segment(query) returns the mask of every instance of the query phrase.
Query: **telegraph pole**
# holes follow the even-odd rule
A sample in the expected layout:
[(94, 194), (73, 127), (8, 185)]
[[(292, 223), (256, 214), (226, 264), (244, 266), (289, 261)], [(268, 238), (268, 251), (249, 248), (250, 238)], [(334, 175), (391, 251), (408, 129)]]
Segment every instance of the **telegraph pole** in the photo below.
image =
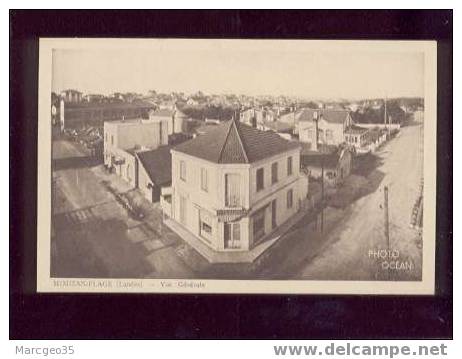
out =
[(389, 219), (388, 200), (388, 186), (384, 186), (384, 230), (386, 242), (388, 252), (389, 254), (390, 248), (389, 227)]
[[(388, 186), (384, 186), (384, 229), (386, 242), (387, 250), (387, 258), (390, 258), (390, 247), (389, 226), (389, 216), (388, 195)], [(390, 279), (390, 269), (388, 266), (387, 273), (388, 279)]]

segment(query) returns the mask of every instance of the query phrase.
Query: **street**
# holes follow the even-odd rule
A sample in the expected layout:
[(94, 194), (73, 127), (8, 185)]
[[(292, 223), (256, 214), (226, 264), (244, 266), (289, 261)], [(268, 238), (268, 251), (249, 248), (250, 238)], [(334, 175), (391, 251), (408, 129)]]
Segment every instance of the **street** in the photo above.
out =
[[(194, 276), (192, 269), (186, 265), (176, 253), (182, 247), (182, 240), (161, 225), (161, 214), (158, 208), (147, 207), (147, 215), (144, 221), (138, 221), (130, 217), (125, 209), (116, 201), (114, 197), (101, 183), (106, 177), (101, 165), (97, 166), (81, 145), (65, 140), (55, 140), (53, 144), (53, 175), (56, 180), (54, 191), (53, 222), (55, 236), (52, 240), (52, 257), (51, 266), (52, 276), (61, 277), (100, 277), (123, 278), (190, 278)], [(126, 193), (131, 190), (121, 179), (116, 185)]]
[[(378, 166), (366, 175), (374, 191), (360, 199), (351, 205), (345, 218), (337, 224), (324, 241), (330, 245), (311, 260), (301, 265), (297, 270), (296, 277), (302, 279), (331, 280), (420, 280), (421, 276), (422, 251), (419, 247), (420, 236), (414, 229), (408, 228), (414, 203), (418, 196), (418, 186), (423, 173), (423, 123), (413, 123), (402, 128), (399, 135), (376, 153)], [(384, 232), (384, 197), (383, 188), (385, 184), (389, 189), (389, 215), (390, 251), (394, 251), (393, 257), (385, 260), (406, 264), (397, 269), (383, 269), (387, 267), (382, 258), (376, 258), (379, 249), (388, 249)]]
[[(418, 187), (422, 174), (422, 151), (423, 129), (421, 124), (412, 124), (402, 128), (400, 134), (375, 153), (358, 159), (356, 168), (350, 180), (361, 184), (362, 196), (344, 208), (327, 207), (324, 216), (324, 231), (320, 232), (319, 220), (314, 213), (307, 216), (284, 235), (258, 262), (251, 265), (211, 265), (179, 237), (162, 224), (162, 215), (158, 204), (145, 203), (146, 218), (142, 221), (132, 219), (101, 182), (108, 181), (120, 191), (135, 196), (140, 196), (121, 179), (104, 171), (101, 165), (96, 165), (79, 144), (63, 140), (53, 141), (54, 176), (56, 180), (54, 195), (54, 227), (56, 235), (53, 240), (52, 275), (66, 277), (167, 278), (242, 278), (336, 280), (419, 280), (421, 273), (420, 235), (409, 226), (413, 205), (418, 196)], [(390, 248), (388, 248), (384, 233), (383, 185), (389, 187), (389, 220)], [(376, 256), (382, 248), (393, 251), (393, 258), (380, 258)], [(394, 262), (395, 269), (384, 269), (384, 261)]]

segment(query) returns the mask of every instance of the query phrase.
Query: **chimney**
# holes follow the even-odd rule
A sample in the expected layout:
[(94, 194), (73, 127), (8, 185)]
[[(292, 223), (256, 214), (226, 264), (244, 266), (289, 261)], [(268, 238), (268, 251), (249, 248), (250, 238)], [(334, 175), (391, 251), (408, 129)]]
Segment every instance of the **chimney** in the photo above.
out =
[(313, 113), (314, 131), (314, 139), (312, 142), (312, 150), (317, 151), (318, 151), (318, 111), (314, 111)]

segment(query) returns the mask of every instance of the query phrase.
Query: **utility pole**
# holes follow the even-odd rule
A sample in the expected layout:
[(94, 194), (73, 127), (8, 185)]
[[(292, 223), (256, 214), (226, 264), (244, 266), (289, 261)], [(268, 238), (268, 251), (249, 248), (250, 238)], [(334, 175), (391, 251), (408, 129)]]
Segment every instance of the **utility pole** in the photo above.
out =
[(389, 218), (388, 199), (388, 186), (384, 186), (384, 230), (387, 248), (388, 252), (390, 251), (390, 247), (389, 228)]
[[(387, 254), (387, 258), (391, 257), (390, 256), (390, 248), (389, 227), (389, 218), (388, 197), (388, 186), (384, 186), (384, 229), (386, 242)], [(387, 272), (388, 279), (390, 279), (390, 270), (388, 267)]]

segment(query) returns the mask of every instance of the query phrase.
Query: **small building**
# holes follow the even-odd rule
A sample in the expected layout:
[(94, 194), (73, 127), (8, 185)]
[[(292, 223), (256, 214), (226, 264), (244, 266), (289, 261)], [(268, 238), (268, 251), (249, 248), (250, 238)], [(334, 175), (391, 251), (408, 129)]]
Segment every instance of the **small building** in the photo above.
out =
[(311, 178), (320, 180), (322, 177), (322, 173), (324, 173), (324, 183), (331, 187), (335, 187), (339, 185), (350, 175), (352, 167), (352, 153), (346, 148), (339, 148), (337, 149), (325, 152), (321, 151), (302, 151), (301, 158), (301, 166)]
[(156, 110), (151, 110), (149, 113), (149, 119), (152, 120), (162, 121), (167, 124), (168, 134), (170, 135), (174, 133), (179, 133), (185, 131), (185, 127), (187, 126), (185, 122), (188, 120), (188, 116), (182, 112), (176, 109), (158, 109)]
[(104, 95), (100, 94), (87, 94), (83, 96), (83, 100), (84, 100), (87, 102), (95, 102), (99, 103), (104, 102), (102, 101), (106, 98)]
[(143, 151), (137, 151), (135, 155), (138, 162), (138, 170), (136, 187), (140, 189), (140, 190), (147, 199), (152, 202), (159, 202), (162, 188), (171, 186), (172, 171), (171, 160), (171, 146), (162, 146), (156, 149)]
[(271, 237), (272, 233), (296, 214), (300, 209), (308, 191), (308, 178), (300, 172), (300, 143), (285, 140), (272, 131), (262, 131), (234, 120), (230, 120), (199, 136), (172, 149), (172, 187), (164, 192), (170, 197), (169, 205), (162, 209), (169, 222), (195, 238), (197, 242), (215, 252), (229, 252), (228, 260), (233, 261), (232, 253), (249, 251), (257, 247)]
[(82, 100), (82, 92), (72, 89), (68, 89), (61, 92), (61, 96), (65, 103), (80, 103)]
[(356, 125), (352, 125), (346, 129), (344, 134), (345, 138), (345, 142), (349, 145), (355, 148), (358, 153), (369, 152), (369, 146), (371, 142), (370, 130)]
[(135, 158), (134, 154), (136, 150), (147, 149), (154, 149), (162, 145), (168, 145), (168, 137), (167, 128), (161, 121), (137, 119), (135, 120), (129, 120), (106, 122), (104, 124), (104, 164), (109, 169), (114, 170), (131, 184), (134, 178), (135, 164)]
[(240, 122), (242, 122), (248, 125), (256, 128), (259, 124), (263, 124), (265, 122), (271, 122), (277, 120), (277, 114), (273, 111), (269, 109), (262, 108), (260, 109), (251, 108), (241, 111), (239, 117)]
[(302, 110), (299, 116), (298, 121), (299, 138), (301, 142), (314, 143), (316, 136), (317, 138), (317, 142), (322, 144), (339, 145), (345, 142), (345, 130), (354, 124), (349, 111), (345, 110), (332, 110), (328, 109), (316, 110), (307, 108)]

